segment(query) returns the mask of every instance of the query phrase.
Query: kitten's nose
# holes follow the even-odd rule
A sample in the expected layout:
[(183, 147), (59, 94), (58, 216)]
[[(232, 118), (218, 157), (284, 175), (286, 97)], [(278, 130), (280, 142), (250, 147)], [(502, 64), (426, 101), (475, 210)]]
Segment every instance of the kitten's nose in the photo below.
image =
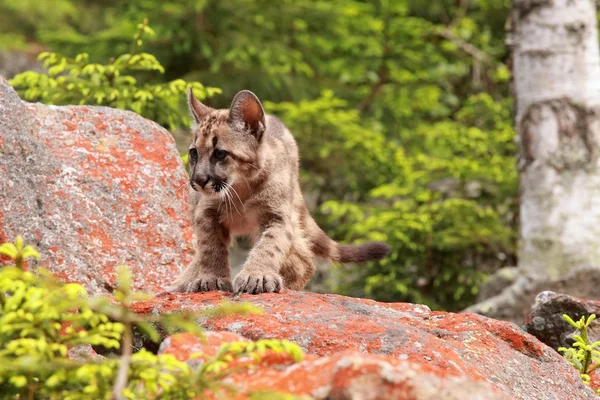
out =
[(195, 176), (193, 180), (194, 183), (198, 185), (203, 189), (210, 180), (210, 178), (203, 176)]

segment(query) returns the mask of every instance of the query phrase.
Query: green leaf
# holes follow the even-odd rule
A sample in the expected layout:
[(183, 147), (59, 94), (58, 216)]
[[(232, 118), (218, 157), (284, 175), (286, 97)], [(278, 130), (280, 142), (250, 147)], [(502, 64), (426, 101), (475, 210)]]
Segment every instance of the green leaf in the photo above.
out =
[(581, 328), (580, 327), (579, 323), (576, 322), (572, 319), (566, 314), (563, 314), (563, 319), (572, 326), (577, 329)]
[(18, 253), (21, 253), (23, 248), (23, 240), (22, 236), (18, 235), (15, 240), (15, 247)]
[(14, 260), (17, 256), (18, 255), (18, 251), (15, 245), (11, 243), (5, 243), (1, 245), (0, 246), (0, 254), (3, 254), (9, 257)]
[(30, 258), (34, 258), (39, 259), (40, 257), (40, 255), (32, 246), (28, 245), (23, 250), (23, 251), (22, 255), (24, 259)]

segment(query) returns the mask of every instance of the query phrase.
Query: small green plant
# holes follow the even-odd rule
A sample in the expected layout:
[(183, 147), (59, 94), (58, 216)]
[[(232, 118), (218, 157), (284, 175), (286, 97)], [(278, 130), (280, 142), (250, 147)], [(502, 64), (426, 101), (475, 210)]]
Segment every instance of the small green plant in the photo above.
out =
[[(600, 341), (590, 343), (588, 335), (588, 327), (596, 318), (595, 314), (590, 315), (587, 319), (583, 316), (577, 322), (572, 319), (568, 315), (564, 314), (563, 319), (580, 332), (573, 336), (575, 342), (570, 348), (560, 347), (558, 349), (570, 363), (574, 367), (578, 370), (583, 381), (586, 385), (590, 385), (590, 373), (597, 369), (600, 365)], [(600, 395), (600, 389), (596, 391)]]
[[(224, 344), (216, 355), (195, 369), (171, 355), (156, 355), (144, 349), (133, 353), (133, 326), (138, 327), (152, 339), (159, 340), (158, 326), (169, 331), (186, 331), (202, 335), (196, 323), (198, 315), (187, 314), (153, 315), (138, 315), (131, 310), (131, 305), (136, 301), (148, 298), (147, 294), (132, 292), (130, 276), (125, 268), (119, 268), (119, 284), (111, 302), (105, 298), (88, 298), (83, 286), (73, 283), (65, 284), (56, 280), (48, 273), (38, 268), (38, 275), (23, 269), (24, 262), (27, 258), (40, 256), (32, 246), (25, 246), (20, 236), (13, 242), (0, 245), (0, 253), (9, 257), (16, 264), (0, 268), (0, 391), (7, 399), (132, 399), (145, 398), (190, 399), (210, 393), (231, 393), (234, 389), (222, 383), (223, 378), (240, 367), (229, 367), (233, 361), (242, 357), (249, 357), (256, 362), (260, 360), (266, 349), (289, 353), (294, 360), (302, 359), (302, 351), (296, 344), (282, 340), (263, 340), (255, 342), (237, 342)], [(205, 317), (230, 314), (260, 313), (259, 309), (247, 304), (225, 304), (204, 312)], [(119, 357), (92, 356), (91, 345), (122, 350)], [(87, 350), (87, 355), (75, 357), (68, 353), (75, 348)]]
[(21, 236), (17, 236), (14, 243), (5, 243), (0, 246), (0, 254), (5, 255), (14, 260), (17, 268), (23, 269), (24, 264), (24, 260), (28, 258), (35, 258), (39, 259), (40, 257), (39, 253), (30, 245), (24, 246), (23, 238)]
[(290, 355), (293, 360), (297, 362), (301, 361), (303, 357), (303, 353), (299, 346), (292, 342), (286, 340), (268, 339), (262, 339), (255, 342), (232, 342), (223, 344), (214, 358), (202, 366), (201, 370), (205, 372), (219, 372), (226, 369), (228, 364), (236, 358), (247, 356), (251, 357), (254, 361), (259, 362), (266, 351), (271, 350), (278, 353), (286, 353)]
[(72, 104), (100, 105), (131, 110), (172, 130), (178, 127), (189, 125), (189, 117), (185, 104), (185, 92), (189, 86), (194, 90), (194, 94), (201, 100), (221, 92), (220, 89), (204, 86), (197, 82), (188, 83), (180, 78), (166, 83), (147, 83), (153, 74), (166, 72), (154, 55), (139, 51), (146, 36), (154, 36), (154, 32), (149, 26), (146, 18), (138, 26), (138, 30), (134, 36), (130, 52), (111, 58), (107, 64), (90, 63), (88, 53), (82, 53), (73, 58), (65, 57), (53, 52), (43, 52), (37, 57), (43, 61), (48, 73), (40, 73), (29, 71), (18, 74), (10, 82), (22, 98), (29, 101), (40, 101), (47, 104), (63, 105)]

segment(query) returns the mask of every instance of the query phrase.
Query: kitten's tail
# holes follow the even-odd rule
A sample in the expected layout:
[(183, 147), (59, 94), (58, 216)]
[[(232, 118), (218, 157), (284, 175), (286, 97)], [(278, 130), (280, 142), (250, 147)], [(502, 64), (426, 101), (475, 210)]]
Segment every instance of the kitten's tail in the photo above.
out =
[(335, 241), (319, 228), (313, 220), (312, 224), (313, 226), (310, 244), (313, 254), (317, 257), (324, 258), (332, 261), (336, 261), (344, 263), (351, 262), (363, 262), (373, 260), (378, 260), (383, 258), (389, 254), (391, 250), (389, 246), (383, 242), (369, 242), (356, 245), (351, 245), (341, 244)]

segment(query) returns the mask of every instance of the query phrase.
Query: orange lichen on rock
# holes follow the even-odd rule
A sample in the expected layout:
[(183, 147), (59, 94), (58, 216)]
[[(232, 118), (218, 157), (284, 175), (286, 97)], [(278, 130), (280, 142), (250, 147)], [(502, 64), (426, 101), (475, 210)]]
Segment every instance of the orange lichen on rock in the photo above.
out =
[[(427, 384), (445, 395), (438, 398), (488, 399), (497, 398), (542, 399), (593, 399), (594, 395), (581, 381), (577, 373), (562, 356), (513, 324), (473, 314), (457, 314), (431, 311), (423, 305), (380, 303), (368, 300), (303, 292), (286, 291), (278, 294), (244, 295), (238, 298), (222, 292), (165, 295), (133, 305), (138, 313), (169, 313), (179, 311), (200, 311), (219, 304), (224, 300), (235, 302), (243, 301), (250, 302), (264, 310), (264, 314), (243, 316), (229, 315), (203, 320), (203, 326), (212, 331), (236, 333), (235, 340), (241, 337), (253, 340), (269, 338), (287, 339), (300, 345), (308, 356), (300, 364), (263, 366), (228, 378), (246, 392), (260, 388), (276, 388), (298, 394), (308, 394), (316, 398), (353, 398), (350, 394), (373, 392), (375, 398), (421, 399), (434, 397), (432, 389), (426, 389)], [(318, 397), (325, 392), (329, 397)]]
[[(417, 364), (387, 356), (368, 355), (347, 351), (323, 357), (308, 355), (301, 362), (295, 363), (289, 355), (268, 350), (257, 361), (250, 357), (235, 359), (229, 365), (230, 373), (226, 374), (223, 383), (233, 388), (234, 392), (227, 393), (226, 398), (245, 399), (253, 392), (268, 391), (286, 393), (320, 399), (402, 399), (437, 400), (442, 393), (447, 400), (457, 399), (488, 400), (512, 399), (488, 383), (464, 377), (449, 376), (441, 369), (423, 368)], [(194, 363), (199, 359), (205, 360), (216, 354), (220, 344), (233, 341), (246, 340), (242, 337), (225, 335), (221, 332), (207, 332), (207, 342), (192, 335), (184, 334), (177, 334), (165, 339), (159, 353), (175, 355), (180, 361), (189, 360)], [(198, 358), (197, 353), (205, 355)]]
[(101, 107), (73, 106), (60, 107), (22, 102), (6, 81), (0, 82), (0, 139), (3, 154), (0, 158), (0, 181), (7, 190), (0, 192), (0, 240), (11, 241), (18, 235), (22, 235), (26, 242), (34, 244), (42, 256), (39, 263), (65, 280), (83, 284), (90, 294), (106, 293), (114, 285), (117, 267), (123, 263), (132, 269), (135, 288), (157, 293), (171, 283), (191, 259), (191, 228), (187, 217), (186, 185), (188, 179), (171, 134), (158, 125), (131, 112)]

